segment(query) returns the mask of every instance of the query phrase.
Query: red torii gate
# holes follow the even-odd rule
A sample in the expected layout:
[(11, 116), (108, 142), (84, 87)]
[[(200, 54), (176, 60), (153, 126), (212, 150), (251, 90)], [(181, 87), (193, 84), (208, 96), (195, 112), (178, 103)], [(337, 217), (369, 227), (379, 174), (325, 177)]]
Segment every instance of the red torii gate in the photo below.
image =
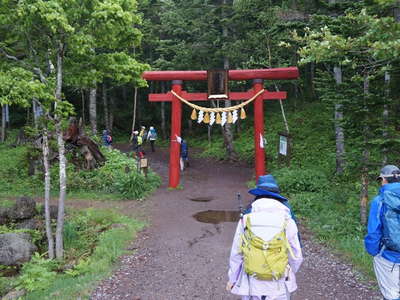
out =
[[(229, 95), (230, 100), (246, 100), (251, 98), (264, 88), (263, 80), (284, 80), (297, 79), (299, 75), (298, 67), (291, 67), (287, 68), (258, 69), (248, 70), (228, 70), (228, 80), (253, 80), (253, 90), (246, 92), (230, 92)], [(170, 92), (161, 94), (149, 94), (149, 102), (161, 102), (165, 101), (172, 102), (171, 119), (170, 154), (169, 181), (169, 187), (175, 188), (179, 185), (180, 167), (179, 163), (180, 159), (180, 145), (176, 138), (181, 135), (182, 102)], [(178, 95), (189, 101), (209, 101), (207, 93), (188, 93), (182, 89), (182, 84), (184, 80), (189, 81), (207, 80), (207, 71), (148, 71), (143, 73), (143, 78), (147, 80), (160, 81), (168, 81), (172, 80), (172, 90)], [(264, 135), (264, 119), (263, 100), (271, 100), (286, 99), (286, 92), (282, 91), (278, 92), (265, 91), (254, 100), (254, 133), (255, 155), (255, 167), (256, 181), (260, 175), (265, 175), (265, 154), (264, 150), (260, 145), (260, 140)]]

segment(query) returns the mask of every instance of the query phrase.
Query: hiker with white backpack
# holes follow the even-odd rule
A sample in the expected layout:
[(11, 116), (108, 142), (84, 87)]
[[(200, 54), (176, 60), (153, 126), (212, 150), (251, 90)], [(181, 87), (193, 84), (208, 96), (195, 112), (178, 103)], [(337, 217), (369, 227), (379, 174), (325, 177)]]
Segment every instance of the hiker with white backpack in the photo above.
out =
[[(295, 274), (298, 270), (303, 260), (297, 226), (293, 218), (289, 207), (285, 205), (279, 197), (279, 187), (271, 174), (259, 177), (256, 188), (249, 191), (256, 198), (247, 214), (243, 215), (238, 223), (232, 245), (229, 263), (228, 281), (226, 289), (234, 294), (242, 296), (242, 300), (290, 300), (290, 294), (297, 289)], [(270, 191), (275, 188), (275, 192)]]
[(378, 195), (371, 201), (368, 222), (368, 232), (365, 238), (365, 246), (368, 253), (374, 257), (373, 262), (375, 274), (382, 294), (385, 300), (395, 300), (400, 299), (400, 170), (397, 166), (391, 165), (387, 165), (381, 169), (378, 179), (381, 185)]

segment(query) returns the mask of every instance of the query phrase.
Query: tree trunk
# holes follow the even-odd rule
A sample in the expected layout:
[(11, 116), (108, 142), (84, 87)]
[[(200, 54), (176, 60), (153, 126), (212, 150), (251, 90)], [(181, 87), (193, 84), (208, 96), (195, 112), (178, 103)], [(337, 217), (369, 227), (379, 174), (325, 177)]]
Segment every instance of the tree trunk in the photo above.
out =
[(83, 127), (84, 127), (86, 123), (85, 112), (85, 94), (84, 89), (81, 89), (81, 94), (82, 110), (82, 119)]
[(109, 130), (112, 131), (113, 131), (114, 117), (115, 99), (115, 94), (112, 92), (110, 92), (110, 99), (109, 116)]
[(43, 142), (42, 146), (43, 154), (44, 176), (45, 186), (45, 198), (44, 196), (45, 204), (45, 218), (46, 234), (48, 241), (48, 255), (50, 259), (54, 259), (54, 242), (53, 235), (51, 227), (50, 204), (50, 175), (49, 154), (48, 131), (45, 126), (43, 133)]
[(5, 105), (3, 105), (1, 106), (2, 110), (2, 114), (1, 127), (1, 134), (0, 139), (3, 144), (5, 140), (6, 128), (6, 124)]
[[(97, 115), (96, 102), (97, 90), (96, 86), (90, 88), (89, 101), (89, 110), (90, 122), (91, 126), (92, 134), (96, 135), (97, 133)], [(96, 84), (94, 83), (93, 83), (94, 85)]]
[[(62, 123), (62, 116), (56, 116), (56, 124), (55, 124), (57, 140), (59, 156), (59, 176), (60, 186), (58, 206), (58, 211), (56, 233), (56, 259), (62, 259), (64, 251), (63, 246), (63, 236), (64, 220), (64, 216), (66, 193), (66, 167), (65, 146), (63, 138)], [(61, 101), (62, 84), (63, 58), (63, 46), (61, 43), (59, 50), (57, 54), (57, 78), (56, 91), (55, 95), (57, 100), (55, 101)]]
[(133, 132), (135, 129), (136, 117), (137, 101), (137, 93), (138, 89), (136, 86), (134, 89), (134, 95), (133, 112), (132, 127), (130, 140), (132, 141), (133, 137)]
[(67, 163), (65, 155), (65, 146), (63, 138), (63, 134), (60, 121), (57, 121), (56, 126), (56, 133), (58, 146), (59, 158), (59, 179), (60, 183), (59, 187), (60, 191), (59, 190), (58, 213), (57, 219), (56, 238), (56, 255), (57, 259), (62, 259), (64, 251), (63, 246), (63, 239), (64, 217), (65, 206), (66, 194), (66, 182), (67, 178), (66, 171), (66, 167)]
[(193, 120), (189, 118), (187, 121), (188, 130), (188, 134), (189, 136), (193, 136)]
[(316, 63), (312, 62), (310, 64), (310, 82), (311, 94), (313, 98), (317, 98), (316, 96), (314, 80), (315, 76), (315, 64)]
[(108, 106), (107, 91), (107, 87), (105, 83), (103, 83), (102, 88), (102, 97), (103, 101), (104, 115), (104, 125), (107, 130), (110, 130), (109, 125), (109, 113)]
[(368, 192), (368, 187), (369, 183), (368, 176), (368, 172), (369, 152), (366, 148), (363, 152), (363, 165), (361, 179), (361, 185), (360, 206), (360, 220), (361, 224), (366, 225), (367, 223), (367, 214)]
[[(368, 143), (368, 137), (369, 127), (367, 123), (368, 116), (366, 116), (364, 125), (363, 129), (364, 147), (362, 162), (363, 166), (362, 167), (361, 183), (360, 208), (360, 220), (361, 224), (366, 225), (367, 223), (367, 214), (368, 192), (368, 187), (369, 183), (368, 176), (369, 155), (369, 151), (367, 141)], [(364, 109), (368, 115), (367, 99), (369, 92), (369, 79), (367, 73), (364, 78)]]
[(395, 7), (394, 7), (393, 12), (394, 20), (395, 18), (396, 22), (400, 22), (400, 1), (396, 1)]
[[(227, 123), (226, 123), (223, 128), (222, 133), (223, 131), (224, 143), (226, 149), (227, 157), (228, 160), (235, 160), (236, 156), (234, 149), (233, 142), (233, 137), (232, 128), (231, 124)], [(226, 25), (224, 25), (222, 34), (225, 41), (228, 37), (228, 29)], [(224, 69), (228, 70), (229, 68), (229, 58), (225, 56), (223, 60), (224, 65)], [(231, 104), (230, 100), (224, 100), (225, 107), (229, 107), (232, 105)], [(223, 4), (225, 5), (227, 4), (227, 0), (223, 0)], [(225, 17), (225, 13), (223, 10), (223, 17)]]
[[(343, 174), (344, 170), (345, 162), (345, 144), (344, 131), (342, 126), (343, 118), (343, 108), (341, 103), (335, 103), (334, 121), (335, 125), (336, 149), (336, 174), (339, 175)], [(334, 70), (336, 84), (338, 85), (342, 84), (342, 72), (341, 67), (335, 65)]]
[(37, 109), (37, 103), (35, 99), (33, 99), (32, 104), (32, 110), (34, 123), (34, 127), (37, 128), (38, 124)]
[[(389, 72), (385, 72), (385, 95), (384, 99), (383, 116), (383, 132), (382, 134), (384, 142), (385, 143), (387, 138), (388, 138), (388, 133), (389, 115), (389, 111), (387, 102), (388, 102), (390, 95), (390, 74)], [(385, 144), (384, 146), (382, 150), (383, 156), (382, 165), (386, 165), (387, 163), (388, 150)]]
[(128, 96), (127, 89), (126, 85), (123, 85), (122, 88), (122, 98), (125, 104), (126, 103), (128, 102)]

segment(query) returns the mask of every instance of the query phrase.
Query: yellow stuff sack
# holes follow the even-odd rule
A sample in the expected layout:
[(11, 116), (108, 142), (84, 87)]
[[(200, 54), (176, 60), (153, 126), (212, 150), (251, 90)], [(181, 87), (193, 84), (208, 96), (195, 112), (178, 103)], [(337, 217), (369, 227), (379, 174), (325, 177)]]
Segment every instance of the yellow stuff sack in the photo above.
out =
[(250, 216), (248, 214), (246, 222), (246, 227), (242, 236), (241, 251), (244, 261), (244, 269), (247, 274), (259, 280), (271, 281), (281, 279), (285, 274), (285, 272), (288, 265), (288, 254), (293, 255), (292, 251), (287, 239), (285, 231), (287, 223), (287, 220), (285, 220), (282, 230), (278, 233), (269, 241), (265, 241), (261, 238), (255, 235), (251, 230)]

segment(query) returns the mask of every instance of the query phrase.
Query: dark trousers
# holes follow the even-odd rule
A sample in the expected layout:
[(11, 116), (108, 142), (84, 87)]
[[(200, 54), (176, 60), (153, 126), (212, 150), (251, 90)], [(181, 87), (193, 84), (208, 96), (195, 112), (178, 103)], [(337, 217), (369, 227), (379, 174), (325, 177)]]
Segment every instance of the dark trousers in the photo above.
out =
[(155, 148), (154, 143), (155, 145), (155, 140), (150, 140), (150, 143), (152, 152), (155, 152)]

